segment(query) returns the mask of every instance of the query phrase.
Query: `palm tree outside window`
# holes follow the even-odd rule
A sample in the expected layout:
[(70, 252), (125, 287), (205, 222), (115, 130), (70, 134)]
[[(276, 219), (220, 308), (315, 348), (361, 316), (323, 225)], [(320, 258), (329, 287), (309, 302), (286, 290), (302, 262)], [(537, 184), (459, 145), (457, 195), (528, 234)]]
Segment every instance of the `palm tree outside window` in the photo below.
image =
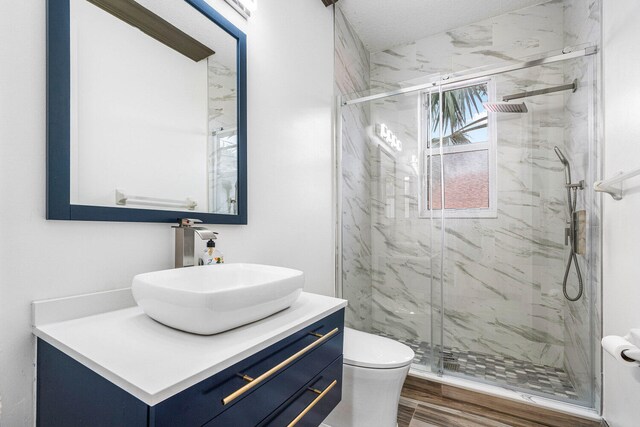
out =
[(496, 217), (495, 162), (496, 152), (495, 119), (489, 116), (483, 105), (493, 98), (493, 81), (485, 79), (471, 83), (444, 86), (440, 89), (423, 93), (425, 142), (423, 144), (423, 176), (421, 182), (421, 215), (426, 217), (430, 215), (430, 210), (442, 210), (441, 183), (442, 174), (444, 178), (444, 203), (445, 217)]

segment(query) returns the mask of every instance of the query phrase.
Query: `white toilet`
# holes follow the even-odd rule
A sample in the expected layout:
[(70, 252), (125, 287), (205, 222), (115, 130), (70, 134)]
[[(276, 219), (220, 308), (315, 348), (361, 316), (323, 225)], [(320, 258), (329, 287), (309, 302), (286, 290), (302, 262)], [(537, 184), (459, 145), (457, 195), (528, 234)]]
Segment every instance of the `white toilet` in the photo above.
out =
[(323, 425), (333, 427), (396, 427), (397, 410), (401, 389), (414, 357), (414, 351), (406, 345), (390, 339), (354, 330), (349, 328), (344, 328), (344, 348), (342, 400), (325, 420)]

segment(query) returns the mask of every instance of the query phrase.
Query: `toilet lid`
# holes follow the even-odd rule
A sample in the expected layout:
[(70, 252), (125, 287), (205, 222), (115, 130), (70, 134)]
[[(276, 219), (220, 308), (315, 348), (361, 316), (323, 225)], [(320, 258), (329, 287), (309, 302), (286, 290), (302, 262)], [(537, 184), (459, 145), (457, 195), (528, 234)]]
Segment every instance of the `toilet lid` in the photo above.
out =
[(397, 341), (348, 328), (344, 328), (344, 363), (350, 365), (368, 368), (386, 369), (402, 367), (410, 364), (414, 357), (414, 353), (411, 348)]

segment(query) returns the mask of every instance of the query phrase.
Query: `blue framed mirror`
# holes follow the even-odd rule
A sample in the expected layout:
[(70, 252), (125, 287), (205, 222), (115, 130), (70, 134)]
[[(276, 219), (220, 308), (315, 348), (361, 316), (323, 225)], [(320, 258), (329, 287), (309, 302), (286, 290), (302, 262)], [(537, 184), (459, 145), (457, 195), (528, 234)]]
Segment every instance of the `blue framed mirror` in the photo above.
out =
[(153, 0), (47, 0), (47, 219), (152, 222), (174, 222), (179, 218), (194, 218), (210, 224), (247, 224), (246, 43), (246, 36), (203, 0), (160, 2)]

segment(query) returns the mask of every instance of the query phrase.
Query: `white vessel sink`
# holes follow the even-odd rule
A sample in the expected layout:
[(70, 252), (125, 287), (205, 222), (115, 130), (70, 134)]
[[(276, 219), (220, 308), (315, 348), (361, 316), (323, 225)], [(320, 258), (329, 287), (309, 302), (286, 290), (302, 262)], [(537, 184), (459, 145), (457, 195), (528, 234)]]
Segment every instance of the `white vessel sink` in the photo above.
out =
[(197, 334), (209, 335), (221, 332), (247, 324), (269, 316), (288, 307), (295, 302), (301, 293), (304, 282), (304, 272), (291, 269), (266, 265), (230, 263), (226, 264), (201, 266), (173, 269), (141, 274), (134, 277), (132, 287), (134, 299), (146, 314), (155, 320), (173, 328)]

